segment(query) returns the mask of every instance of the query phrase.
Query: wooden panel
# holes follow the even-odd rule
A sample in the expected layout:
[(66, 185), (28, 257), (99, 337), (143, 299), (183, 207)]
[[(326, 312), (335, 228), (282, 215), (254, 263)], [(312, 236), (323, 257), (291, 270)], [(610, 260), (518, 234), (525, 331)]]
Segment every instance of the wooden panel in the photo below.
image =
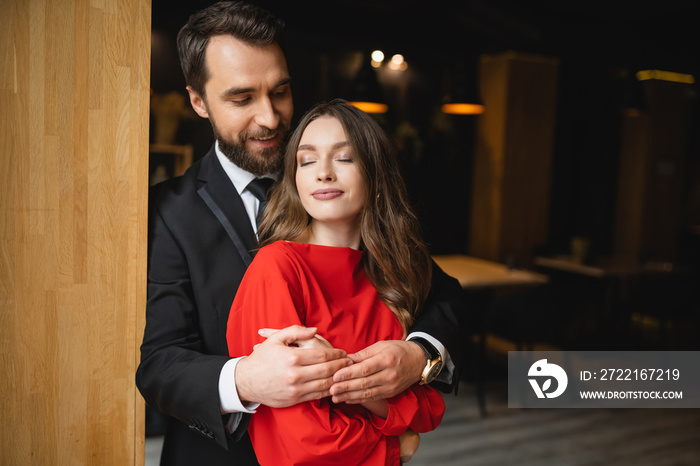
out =
[(558, 61), (553, 58), (511, 52), (483, 56), (480, 63), (479, 76), (480, 91), (486, 110), (479, 118), (477, 129), (469, 254), (499, 262), (516, 262), (521, 266), (531, 266), (533, 247), (545, 243), (547, 238), (551, 166), (554, 132)]
[(648, 142), (650, 125), (650, 118), (644, 113), (635, 110), (626, 112), (623, 116), (622, 138), (618, 187), (615, 239), (615, 258), (618, 262), (629, 265), (639, 264), (642, 239), (642, 229), (646, 183), (646, 173), (648, 172), (649, 146)]
[(633, 265), (644, 261), (671, 262), (678, 260), (678, 246), (682, 223), (682, 212), (684, 197), (685, 168), (688, 160), (689, 128), (692, 95), (692, 85), (656, 80), (650, 80), (643, 83), (648, 105), (646, 112), (630, 112), (624, 116), (618, 191), (615, 252), (616, 259), (623, 263)]
[(499, 260), (500, 235), (496, 234), (501, 228), (502, 194), (502, 178), (505, 149), (505, 137), (508, 108), (508, 93), (507, 95), (509, 65), (507, 60), (498, 60), (485, 55), (481, 61), (479, 71), (479, 89), (486, 109), (484, 114), (478, 117), (474, 162), (473, 191), (469, 240), (469, 254), (491, 260)]
[(0, 360), (0, 422), (4, 427), (0, 436), (0, 464), (143, 464), (143, 402), (133, 383), (144, 319), (145, 300), (149, 74), (151, 0), (1, 0), (0, 33)]

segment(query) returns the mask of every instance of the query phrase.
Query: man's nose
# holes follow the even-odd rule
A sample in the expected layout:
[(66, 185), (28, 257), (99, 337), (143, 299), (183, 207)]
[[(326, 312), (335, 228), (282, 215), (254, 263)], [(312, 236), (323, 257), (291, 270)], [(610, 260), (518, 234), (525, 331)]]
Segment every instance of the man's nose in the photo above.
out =
[(254, 120), (257, 125), (270, 129), (276, 129), (280, 120), (278, 114), (269, 98), (265, 98), (260, 100), (257, 106)]

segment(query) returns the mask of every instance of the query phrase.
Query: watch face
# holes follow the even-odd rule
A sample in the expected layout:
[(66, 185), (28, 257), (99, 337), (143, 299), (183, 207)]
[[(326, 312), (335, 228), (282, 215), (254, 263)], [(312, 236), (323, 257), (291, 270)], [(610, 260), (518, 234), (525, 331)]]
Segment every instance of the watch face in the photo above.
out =
[(436, 378), (440, 371), (442, 367), (442, 363), (443, 362), (439, 361), (430, 369), (430, 371), (426, 378), (430, 383), (432, 381)]

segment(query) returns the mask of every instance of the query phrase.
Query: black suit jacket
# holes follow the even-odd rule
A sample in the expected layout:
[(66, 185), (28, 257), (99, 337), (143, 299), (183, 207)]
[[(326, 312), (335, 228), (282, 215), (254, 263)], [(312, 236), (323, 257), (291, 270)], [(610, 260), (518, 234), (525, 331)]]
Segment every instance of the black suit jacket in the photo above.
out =
[[(256, 247), (255, 235), (239, 195), (221, 166), (213, 148), (204, 158), (194, 164), (183, 176), (161, 184), (149, 216), (149, 263), (147, 317), (136, 383), (147, 403), (173, 419), (166, 432), (161, 464), (206, 464), (210, 465), (257, 464), (246, 430), (247, 416), (232, 437), (225, 430), (226, 417), (220, 414), (218, 383), (222, 367), (229, 359), (226, 341), (226, 323), (235, 294)], [(435, 337), (445, 345), (453, 358), (457, 360), (461, 352), (456, 314), (461, 304), (459, 283), (435, 267), (433, 289), (427, 305), (413, 330), (423, 331)]]

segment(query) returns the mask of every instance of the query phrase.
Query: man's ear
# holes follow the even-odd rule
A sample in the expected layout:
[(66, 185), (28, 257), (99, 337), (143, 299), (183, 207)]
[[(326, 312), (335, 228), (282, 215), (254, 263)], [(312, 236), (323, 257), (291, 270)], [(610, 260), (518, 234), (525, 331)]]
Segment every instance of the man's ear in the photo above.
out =
[(193, 108), (198, 115), (203, 118), (209, 118), (207, 108), (204, 100), (197, 91), (194, 90), (191, 86), (187, 86), (186, 88), (189, 94), (190, 102)]

